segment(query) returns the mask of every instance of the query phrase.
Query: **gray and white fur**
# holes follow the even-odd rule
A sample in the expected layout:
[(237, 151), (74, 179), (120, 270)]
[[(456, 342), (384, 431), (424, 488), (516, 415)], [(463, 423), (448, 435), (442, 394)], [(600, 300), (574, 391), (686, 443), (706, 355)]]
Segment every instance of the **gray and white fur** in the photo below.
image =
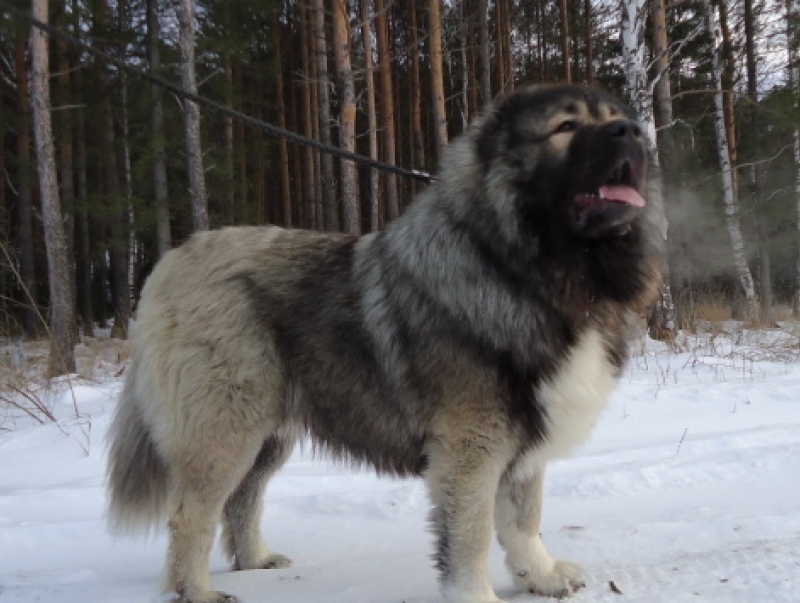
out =
[[(287, 567), (290, 559), (269, 549), (260, 532), (262, 497), (270, 477), (285, 463), (298, 439), (307, 437), (337, 458), (397, 476), (422, 475), (429, 487), (441, 589), (446, 602), (497, 602), (486, 563), (493, 527), (505, 551), (508, 567), (519, 590), (566, 597), (584, 584), (578, 566), (550, 558), (539, 535), (545, 464), (586, 441), (624, 363), (631, 323), (654, 295), (659, 281), (661, 205), (638, 128), (625, 108), (601, 91), (573, 86), (527, 87), (501, 100), (447, 150), (438, 179), (385, 231), (360, 237), (263, 227), (238, 227), (197, 234), (159, 262), (143, 289), (133, 341), (135, 350), (110, 434), (108, 477), (110, 523), (116, 531), (146, 530), (167, 523), (170, 534), (166, 589), (193, 603), (236, 601), (234, 596), (212, 590), (208, 562), (217, 524), (222, 522), (224, 546), (235, 570)], [(639, 190), (648, 202), (643, 208), (621, 207), (585, 196), (608, 178)], [(609, 168), (604, 162), (611, 156), (623, 157)]]

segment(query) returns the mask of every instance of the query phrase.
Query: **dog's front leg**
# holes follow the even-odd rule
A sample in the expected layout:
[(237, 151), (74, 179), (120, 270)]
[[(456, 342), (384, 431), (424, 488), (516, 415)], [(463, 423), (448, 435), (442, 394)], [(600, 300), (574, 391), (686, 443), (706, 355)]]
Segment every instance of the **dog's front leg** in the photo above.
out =
[(533, 474), (528, 471), (521, 475), (512, 467), (502, 475), (497, 493), (495, 520), (499, 540), (506, 552), (506, 563), (518, 589), (537, 594), (560, 598), (569, 596), (584, 585), (580, 568), (571, 562), (551, 559), (542, 541), (539, 533), (542, 511), (544, 475), (544, 465), (540, 465)]
[(491, 586), (488, 569), (488, 554), (491, 542), (495, 493), (503, 467), (501, 455), (491, 449), (491, 443), (482, 441), (482, 436), (477, 435), (457, 442), (439, 442), (429, 454), (430, 463), (426, 476), (434, 508), (431, 517), (437, 541), (434, 559), (439, 570), (443, 597), (449, 603), (490, 603), (499, 601)]

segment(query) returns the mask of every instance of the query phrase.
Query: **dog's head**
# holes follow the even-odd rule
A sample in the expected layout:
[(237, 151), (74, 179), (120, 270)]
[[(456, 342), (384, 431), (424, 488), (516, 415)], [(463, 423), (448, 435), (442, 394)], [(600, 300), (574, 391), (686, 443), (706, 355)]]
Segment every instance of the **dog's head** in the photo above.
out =
[(513, 183), (517, 208), (524, 223), (534, 221), (536, 229), (565, 227), (576, 236), (591, 239), (627, 236), (635, 222), (651, 203), (659, 203), (658, 199), (649, 199), (647, 142), (641, 127), (630, 110), (611, 96), (597, 89), (570, 85), (531, 86), (517, 91), (495, 103), (481, 123), (474, 139), (483, 174), (490, 188), (493, 182)]

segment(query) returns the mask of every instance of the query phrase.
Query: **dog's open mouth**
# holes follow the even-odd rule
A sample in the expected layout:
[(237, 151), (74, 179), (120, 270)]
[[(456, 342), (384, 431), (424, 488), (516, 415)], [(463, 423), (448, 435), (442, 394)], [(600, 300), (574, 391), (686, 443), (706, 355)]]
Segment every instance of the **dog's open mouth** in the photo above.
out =
[(630, 161), (625, 160), (615, 167), (606, 181), (593, 192), (578, 193), (575, 197), (575, 202), (580, 207), (590, 209), (599, 209), (609, 202), (626, 204), (640, 208), (645, 206), (645, 200), (633, 185), (634, 179), (634, 171)]
[(630, 231), (630, 223), (646, 203), (636, 186), (636, 170), (630, 160), (626, 159), (618, 163), (603, 182), (590, 192), (582, 192), (575, 195), (570, 213), (572, 229), (578, 234), (586, 237), (623, 236)]

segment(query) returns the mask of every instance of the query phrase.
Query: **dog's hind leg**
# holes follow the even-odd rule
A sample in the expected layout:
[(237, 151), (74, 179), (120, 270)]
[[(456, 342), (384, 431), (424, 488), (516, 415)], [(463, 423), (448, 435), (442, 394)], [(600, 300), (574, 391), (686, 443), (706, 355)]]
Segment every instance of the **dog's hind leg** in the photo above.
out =
[(518, 589), (537, 594), (561, 598), (572, 594), (584, 585), (580, 568), (569, 562), (552, 559), (544, 546), (539, 533), (542, 511), (544, 475), (544, 464), (531, 473), (529, 469), (514, 471), (514, 466), (505, 472), (500, 482), (495, 508), (495, 523), (499, 541), (506, 552), (506, 563)]
[[(219, 437), (208, 437), (186, 442), (170, 464), (171, 472), (170, 512), (169, 525), (170, 539), (166, 588), (177, 593), (182, 603), (232, 603), (238, 600), (234, 597), (211, 589), (209, 569), (209, 556), (225, 501), (246, 473), (256, 457), (262, 440), (253, 438), (237, 438), (230, 434), (220, 433)], [(210, 429), (203, 432), (209, 435)]]
[(291, 563), (290, 559), (280, 554), (270, 552), (261, 534), (260, 525), (263, 495), (267, 482), (289, 458), (295, 443), (294, 438), (286, 438), (273, 435), (265, 441), (253, 465), (233, 493), (228, 497), (223, 510), (223, 544), (235, 570), (266, 569), (288, 567)]

